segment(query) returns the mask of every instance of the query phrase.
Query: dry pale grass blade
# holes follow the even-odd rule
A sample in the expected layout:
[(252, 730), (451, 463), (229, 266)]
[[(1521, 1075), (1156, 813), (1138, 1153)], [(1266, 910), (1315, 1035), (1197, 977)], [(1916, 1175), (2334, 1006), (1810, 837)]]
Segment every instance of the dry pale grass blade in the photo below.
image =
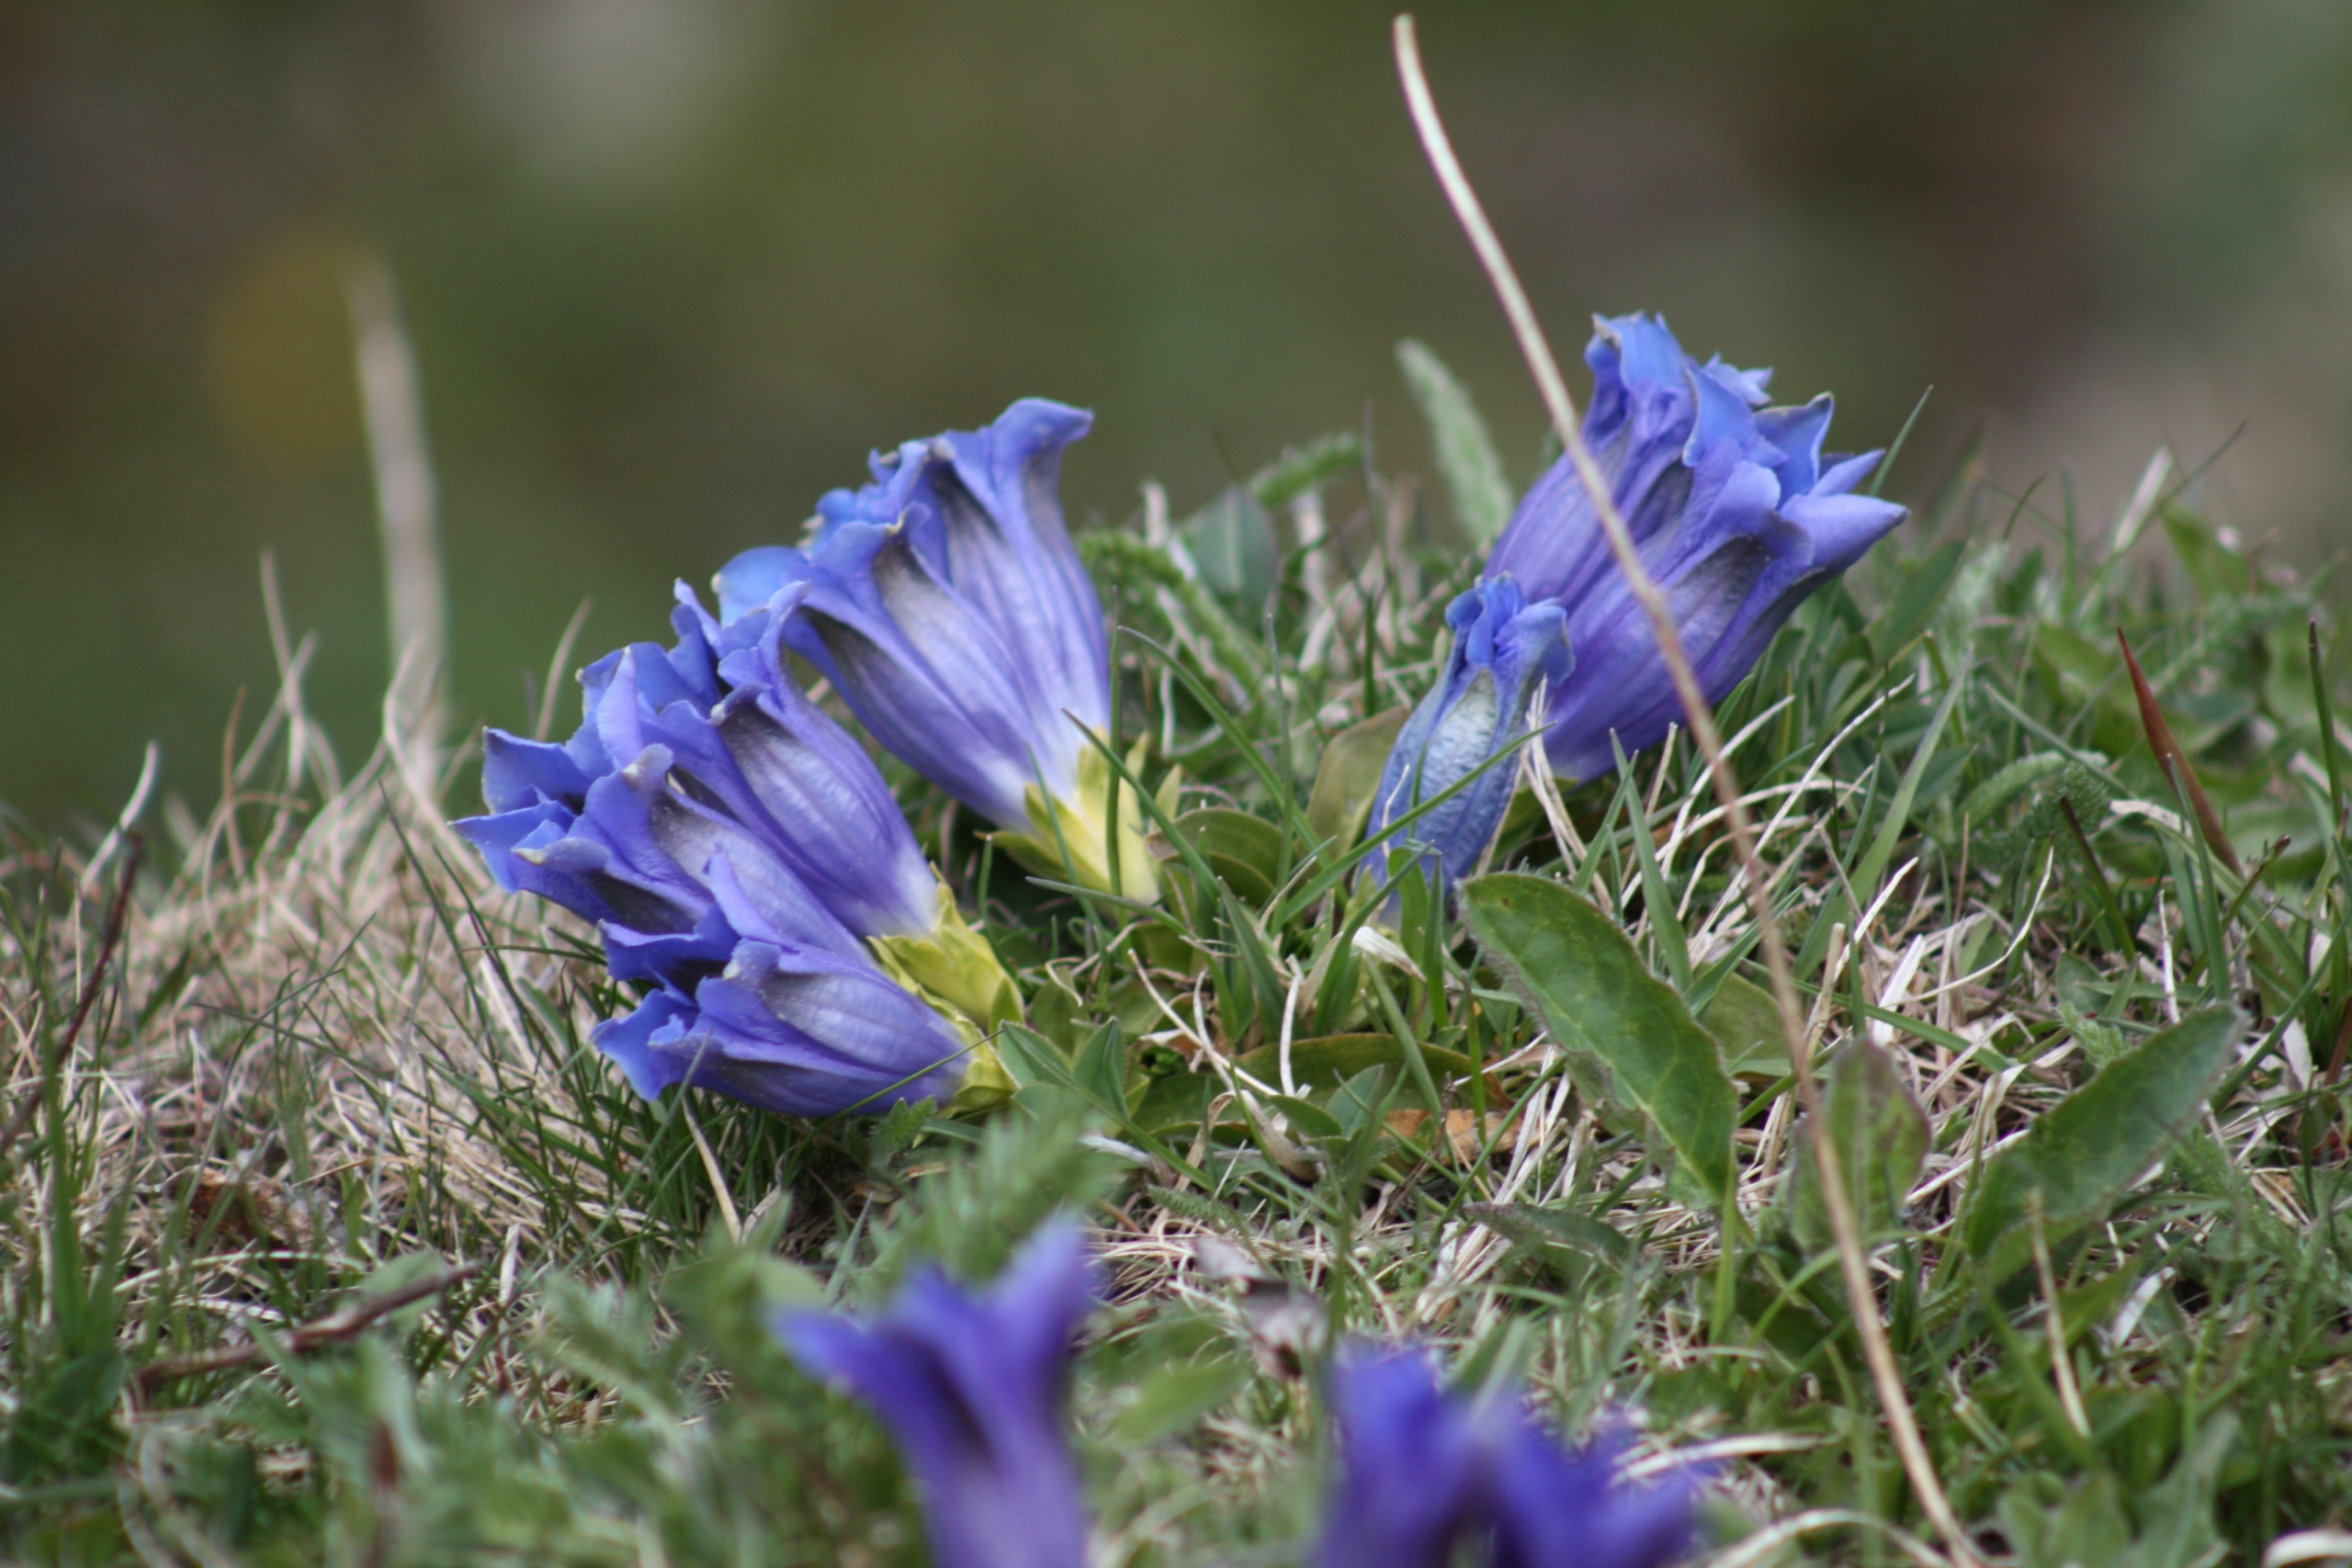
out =
[[(593, 1159), (597, 1115), (554, 1047), (594, 1028), (583, 971), (551, 947), (548, 912), (497, 891), (474, 852), (447, 828), (438, 776), (420, 799), (385, 747), (341, 783), (300, 694), (300, 655), (282, 634), (276, 761), (248, 750), (209, 821), (195, 829), (178, 874), (141, 890), (114, 967), (126, 997), (153, 999), (118, 1021), (103, 1063), (85, 1050), (71, 1070), (91, 1087), (92, 1190), (130, 1194), (129, 1302), (179, 1299), (202, 1314), (241, 1318), (263, 1308), (284, 1268), (364, 1269), (401, 1250), (483, 1258), (509, 1234), (550, 1261), (559, 1216), (548, 1213), (549, 1177), (526, 1178), (484, 1101), (527, 1108), (573, 1144), (550, 1149), (576, 1214), (625, 1209), (626, 1182)], [(529, 1039), (518, 1006), (539, 1011), (537, 1043)], [(204, 1247), (175, 1264), (181, 1240)], [(129, 886), (122, 856), (110, 873)]]
[(1669, 604), (1641, 560), (1606, 479), (1582, 436), (1567, 389), (1527, 297), (1452, 147), (1423, 72), (1412, 17), (1401, 14), (1395, 22), (1395, 49), (1405, 94), (1425, 151), (1503, 306), (1566, 454), (1600, 521), (1613, 558), (1645, 613), (1682, 705), (1692, 739), (1706, 759), (1748, 887), (1775, 1000), (1823, 1179), (1822, 1187), (1856, 1326), (1904, 1468), (1953, 1562), (1973, 1567), (1976, 1558), (1929, 1459), (1882, 1321), (1842, 1166), (1827, 1130), (1804, 1034), (1794, 977), (1756, 849), (1756, 835), (1707, 699), (1684, 649)]
[(429, 777), (437, 766), (441, 728), (440, 690), (446, 672), (447, 640), (443, 567), (436, 524), (436, 496), (413, 345), (401, 318), (390, 268), (379, 258), (370, 257), (353, 266), (345, 280), (346, 304), (353, 324), (357, 378), (375, 479), (385, 568), (390, 658), (396, 674), (387, 697), (388, 732), (413, 752), (401, 758), (402, 771)]
[(95, 891), (114, 854), (118, 852), (143, 816), (158, 777), (162, 752), (159, 744), (150, 741), (144, 750), (141, 767), (131, 794), (116, 820), (85, 865), (79, 882), (85, 897)]
[[(130, 908), (142, 847), (135, 838), (114, 898), (107, 913), (96, 959), (86, 973), (79, 999), (55, 1054), (60, 1064), (69, 1062), (111, 971)], [(0, 1162), (4, 1162), (17, 1141), (30, 1125), (41, 1104), (41, 1089), (38, 1081), (24, 1093), (5, 1124), (0, 1124)]]

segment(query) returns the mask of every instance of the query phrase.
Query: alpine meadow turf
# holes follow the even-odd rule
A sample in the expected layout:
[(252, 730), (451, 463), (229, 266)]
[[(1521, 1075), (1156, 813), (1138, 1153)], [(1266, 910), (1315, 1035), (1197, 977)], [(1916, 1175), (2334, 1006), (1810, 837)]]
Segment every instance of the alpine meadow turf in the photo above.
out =
[[(1489, 760), (1512, 784), (1498, 837), (1445, 897), (1408, 853), (1359, 852), (1397, 725), (1442, 674), (1447, 606), (1474, 583), (1507, 486), (1459, 386), (1413, 349), (1442, 468), (1429, 485), (1377, 470), (1352, 434), (1310, 442), (1185, 519), (1150, 489), (1140, 514), (1078, 537), (1116, 633), (1108, 724), (1082, 766), (1110, 790), (1094, 866), (1060, 873), (891, 759), (881, 764), (922, 849), (1023, 1000), (990, 1041), (1016, 1090), (997, 1110), (793, 1120), (682, 1084), (643, 1100), (589, 1036), (639, 998), (605, 973), (589, 924), (497, 887), (447, 819), (476, 809), (478, 752), (403, 770), (400, 739), (346, 772), (301, 704), (300, 649), (257, 730), (226, 738), (222, 800), (203, 818), (172, 799), (105, 844), (9, 838), (0, 865), (0, 1529), (17, 1560), (79, 1563), (917, 1563), (928, 1551), (918, 1491), (868, 1411), (801, 1369), (769, 1327), (780, 1310), (880, 1309), (923, 1268), (982, 1285), (1057, 1211), (1081, 1217), (1104, 1272), (1072, 1400), (1097, 1562), (1285, 1564), (1311, 1554), (1333, 1472), (1332, 1368), (1360, 1337), (1430, 1346), (1465, 1398), (1525, 1386), (1546, 1426), (1581, 1443), (1620, 1422), (1629, 1481), (1703, 1464), (1700, 1559), (1724, 1564), (1936, 1561), (1945, 1552), (1893, 1446), (1841, 1281), (1828, 1206), (1707, 768), (1679, 732), (1599, 780), (1555, 789), (1523, 746)], [(2168, 471), (2112, 518), (1990, 492), (1966, 454), (1939, 485), (1901, 463), (1915, 518), (1798, 609), (1718, 711), (1793, 957), (1829, 1125), (1904, 1392), (1975, 1556), (2031, 1565), (2254, 1563), (2283, 1536), (2352, 1524), (2352, 682), (2324, 595), (2207, 522)], [(2273, 1560), (2342, 1559), (2352, 1540), (2303, 1535)]]

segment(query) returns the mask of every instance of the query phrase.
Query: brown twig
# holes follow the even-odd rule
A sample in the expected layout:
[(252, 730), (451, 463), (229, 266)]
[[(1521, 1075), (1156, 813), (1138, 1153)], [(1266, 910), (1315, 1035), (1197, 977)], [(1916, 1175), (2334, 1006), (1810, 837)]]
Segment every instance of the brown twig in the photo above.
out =
[[(290, 1331), (282, 1341), (287, 1350), (297, 1354), (347, 1338), (390, 1312), (441, 1292), (480, 1272), (479, 1265), (469, 1263), (450, 1268), (383, 1294), (355, 1303)], [(136, 1370), (135, 1382), (143, 1393), (164, 1383), (247, 1365), (264, 1355), (264, 1346), (251, 1342), (149, 1363)]]
[(2143, 728), (2160, 766), (2187, 798), (2202, 834), (2214, 853), (2244, 883), (2247, 874), (2228, 838), (2219, 816), (2169, 725), (2121, 627), (2116, 633), (2128, 668)]
[(1605, 477), (1582, 436), (1571, 397), (1523, 289), (1453, 150), (1422, 71), (1413, 20), (1408, 13), (1394, 21), (1395, 51), (1408, 103), (1426, 153), (1499, 299), (1565, 451), (1602, 525), (1611, 553), (1648, 620), (1681, 704), (1692, 740), (1704, 757), (1743, 874), (1812, 1142), (1854, 1323), (1899, 1456), (1915, 1491), (1955, 1564), (1976, 1568), (1977, 1559), (1940, 1483), (1917, 1427), (1879, 1310), (1840, 1159), (1824, 1116), (1791, 961), (1773, 910), (1753, 826), (1708, 701), (1684, 649), (1668, 601), (1640, 558)]
[(29, 1126), (41, 1102), (43, 1087), (49, 1073), (69, 1059), (95, 1006), (126, 922), (130, 902), (143, 852), (143, 839), (134, 832), (129, 836), (130, 848), (105, 925), (97, 958), (59, 1047), (43, 1070), (40, 1080), (27, 1088), (6, 1126), (0, 1128), (0, 1160), (5, 1160), (15, 1143)]

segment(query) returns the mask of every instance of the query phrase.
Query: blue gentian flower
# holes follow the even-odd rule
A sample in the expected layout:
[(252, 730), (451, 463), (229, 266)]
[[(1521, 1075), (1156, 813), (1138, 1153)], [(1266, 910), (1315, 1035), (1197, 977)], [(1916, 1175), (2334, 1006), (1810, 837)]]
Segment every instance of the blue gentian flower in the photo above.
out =
[[(1720, 702), (1748, 672), (1800, 602), (1850, 566), (1905, 516), (1905, 508), (1853, 492), (1882, 455), (1823, 455), (1834, 403), (1827, 393), (1799, 408), (1767, 407), (1770, 370), (1747, 371), (1687, 355), (1662, 321), (1639, 314), (1600, 321), (1586, 355), (1596, 380), (1583, 431), (1646, 569), (1664, 591), (1695, 674), (1710, 703)], [(1398, 734), (1372, 821), (1376, 829), (1522, 735), (1521, 715), (1504, 711), (1489, 726), (1483, 678), (1548, 679), (1544, 745), (1555, 773), (1577, 780), (1612, 772), (1619, 747), (1628, 753), (1659, 742), (1683, 714), (1668, 671), (1573, 464), (1564, 457), (1530, 490), (1493, 547), (1478, 585), (1448, 612), (1456, 640), (1445, 674)], [(1483, 853), (1510, 802), (1511, 769), (1504, 764), (1407, 832), (1433, 847), (1442, 878), (1463, 875)], [(1544, 649), (1515, 663), (1484, 650), (1523, 644)], [(1529, 621), (1539, 610), (1557, 613), (1558, 622)], [(1566, 660), (1552, 650), (1564, 633)]]
[[(1600, 321), (1586, 355), (1596, 380), (1583, 430), (1645, 566), (1665, 592), (1702, 688), (1717, 703), (1745, 677), (1795, 607), (1812, 592), (1842, 573), (1905, 517), (1905, 508), (1852, 491), (1875, 468), (1882, 454), (1824, 455), (1834, 400), (1826, 393), (1799, 407), (1767, 407), (1770, 370), (1742, 371), (1713, 359), (1702, 365), (1684, 353), (1662, 320), (1638, 314)], [(1510, 576), (1529, 601), (1561, 606), (1576, 666), (1551, 692), (1546, 747), (1555, 773), (1581, 780), (1613, 770), (1612, 733), (1626, 753), (1657, 743), (1683, 715), (1645, 615), (1618, 569), (1597, 515), (1571, 464), (1563, 457), (1528, 492), (1491, 552), (1486, 577)]]
[(817, 1117), (853, 1111), (876, 1112), (906, 1100), (949, 1100), (972, 1083), (977, 1053), (943, 1017), (867, 959), (847, 959), (807, 946), (735, 941), (724, 968), (687, 987), (665, 983), (630, 1013), (598, 1026), (594, 1043), (622, 1067), (636, 1090), (650, 1100), (678, 1082), (716, 1091), (778, 1114)]
[[(1525, 736), (1534, 695), (1567, 673), (1571, 663), (1563, 612), (1554, 604), (1527, 604), (1513, 579), (1505, 573), (1482, 581), (1455, 600), (1446, 616), (1454, 637), (1444, 672), (1401, 728), (1383, 773), (1370, 820), (1370, 834), (1375, 842), (1391, 821), (1459, 782)], [(1400, 832), (1434, 849), (1424, 863), (1433, 873), (1458, 874), (1477, 863), (1509, 804), (1518, 773), (1515, 763), (1498, 761), (1466, 787)]]
[(1447, 1568), (1465, 1541), (1487, 1545), (1493, 1568), (1658, 1568), (1689, 1551), (1696, 1473), (1686, 1470), (1651, 1487), (1619, 1484), (1613, 1477), (1618, 1447), (1610, 1441), (1566, 1453), (1509, 1397), (1480, 1410), (1441, 1388), (1436, 1364), (1423, 1350), (1389, 1348), (1351, 1353), (1336, 1369), (1333, 1391), (1341, 1465), (1316, 1568)]
[[(1111, 887), (1110, 769), (1091, 738), (1108, 734), (1112, 686), (1101, 603), (1066, 529), (1057, 491), (1061, 451), (1091, 426), (1090, 413), (1040, 399), (1016, 402), (986, 431), (950, 433), (873, 456), (874, 483), (821, 499), (813, 538), (805, 547), (768, 547), (743, 552), (717, 574), (721, 617), (731, 624), (790, 583), (808, 584), (806, 605), (786, 629), (786, 642), (829, 677), (864, 725), (890, 751), (1006, 831), (1008, 846), (1057, 875), (1067, 866), (1092, 886)], [(1142, 846), (1140, 805), (1122, 791), (1118, 885), (1130, 896), (1154, 896), (1154, 870)]]
[(934, 1271), (920, 1274), (903, 1288), (887, 1314), (868, 1324), (800, 1312), (780, 1315), (775, 1327), (789, 1350), (808, 1370), (845, 1385), (880, 1416), (920, 1486), (933, 1559), (939, 1568), (1084, 1568), (1087, 1528), (1079, 1473), (1067, 1435), (1065, 1412), (1075, 1329), (1100, 1296), (1099, 1276), (1075, 1224), (1059, 1221), (1041, 1231), (985, 1294), (974, 1295)]
[(483, 776), (490, 815), (459, 822), (503, 887), (540, 895), (598, 924), (612, 974), (652, 988), (635, 1013), (600, 1025), (595, 1039), (649, 1099), (684, 1080), (784, 1113), (820, 1115), (922, 1098), (985, 1098), (1004, 1087), (984, 1033), (1019, 1012), (1012, 983), (927, 865), (886, 783), (859, 746), (797, 688), (785, 663), (781, 640), (807, 590), (794, 587), (723, 627), (682, 587), (674, 648), (633, 644), (583, 671), (586, 716), (580, 731), (560, 747), (488, 731)]
[(1515, 1406), (1490, 1421), (1486, 1489), (1494, 1534), (1493, 1568), (1651, 1568), (1678, 1560), (1690, 1551), (1694, 1532), (1693, 1495), (1702, 1472), (1690, 1468), (1677, 1471), (1653, 1484), (1622, 1484), (1614, 1477), (1623, 1438), (1606, 1436), (1579, 1450), (1566, 1450)]
[(1332, 1402), (1341, 1468), (1315, 1560), (1317, 1568), (1446, 1568), (1476, 1506), (1483, 1457), (1478, 1434), (1464, 1405), (1447, 1396), (1426, 1353), (1415, 1348), (1358, 1353), (1341, 1362), (1333, 1378)]

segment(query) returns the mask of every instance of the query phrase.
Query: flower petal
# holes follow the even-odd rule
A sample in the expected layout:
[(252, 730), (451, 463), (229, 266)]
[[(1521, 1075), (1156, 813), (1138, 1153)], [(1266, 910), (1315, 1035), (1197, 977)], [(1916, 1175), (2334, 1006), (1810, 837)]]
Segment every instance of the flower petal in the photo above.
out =
[(1056, 1221), (1039, 1232), (989, 1292), (978, 1297), (932, 1271), (911, 1279), (882, 1319), (867, 1324), (799, 1312), (780, 1315), (775, 1331), (808, 1370), (844, 1384), (870, 1404), (890, 1431), (922, 1488), (927, 1528), (938, 1568), (1083, 1568), (1087, 1533), (1078, 1473), (1067, 1441), (1064, 1411), (1074, 1328), (1100, 1294), (1100, 1280), (1075, 1225)]
[(691, 1030), (696, 1016), (692, 1002), (673, 992), (662, 989), (650, 996), (630, 1014), (598, 1024), (592, 1038), (601, 1051), (618, 1065), (639, 1096), (651, 1100), (687, 1075), (691, 1059), (666, 1048)]
[(1102, 612), (1092, 582), (1069, 540), (1057, 493), (1061, 450), (1091, 428), (1091, 414), (1045, 400), (1024, 398), (987, 430), (943, 436), (949, 461), (933, 464), (927, 475), (946, 551), (948, 580), (997, 629), (1029, 628), (1033, 635), (1006, 637), (1037, 698), (1051, 713), (1070, 712), (1091, 728), (1107, 728), (1109, 716), (1108, 651)]
[(1084, 739), (1077, 726), (1030, 691), (1002, 637), (924, 560), (909, 531), (858, 523), (832, 529), (809, 562), (810, 595), (785, 636), (792, 647), (830, 676), (857, 716), (885, 746), (963, 801), (1008, 828), (1028, 827), (1024, 793), (1042, 774), (1049, 793), (1068, 792)]
[(860, 937), (929, 934), (937, 925), (937, 884), (888, 785), (861, 747), (803, 694), (790, 675), (779, 640), (807, 589), (797, 586), (781, 592), (761, 614), (757, 641), (727, 653), (720, 665), (730, 692), (707, 715), (675, 705), (660, 716), (659, 733), (675, 752), (672, 778), (685, 795), (742, 829), (758, 845), (782, 862), (824, 907)]
[(744, 615), (765, 605), (796, 576), (803, 558), (801, 552), (786, 546), (760, 547), (741, 553), (721, 568), (713, 581), (719, 603), (718, 619), (730, 624)]
[[(1707, 698), (1718, 702), (1742, 681), (1803, 598), (1851, 564), (1905, 514), (1899, 506), (1849, 495), (1878, 457), (1824, 458), (1823, 447), (1835, 406), (1826, 393), (1800, 407), (1763, 408), (1770, 372), (1739, 370), (1714, 358), (1702, 367), (1684, 354), (1661, 320), (1635, 316), (1600, 321), (1586, 355), (1595, 373), (1594, 400), (1584, 428), (1646, 570), (1664, 590)], [(1512, 577), (1530, 599), (1563, 607), (1577, 667), (1552, 689), (1546, 750), (1556, 773), (1587, 779), (1613, 770), (1618, 747), (1629, 753), (1657, 743), (1682, 714), (1648, 624), (1620, 571), (1574, 467), (1563, 458), (1532, 486), (1490, 555), (1486, 578)]]
[(1812, 491), (1821, 478), (1822, 448), (1834, 412), (1834, 399), (1825, 392), (1803, 406), (1768, 410), (1756, 417), (1759, 432), (1781, 454), (1781, 460), (1772, 464), (1784, 493), (1794, 497)]
[(667, 1047), (674, 1055), (700, 1058), (692, 1081), (764, 1109), (790, 1115), (828, 1116), (854, 1110), (876, 1113), (903, 1100), (950, 1100), (967, 1068), (968, 1049), (941, 1017), (868, 963), (818, 951), (749, 941), (740, 943), (724, 973), (702, 981), (694, 993), (700, 1017), (697, 1033)]
[(485, 731), (482, 773), (483, 798), (493, 813), (513, 812), (550, 801), (562, 803), (575, 812), (582, 808), (591, 777), (565, 747), (522, 739), (493, 728)]
[(1069, 536), (1057, 493), (1061, 450), (1091, 424), (1087, 412), (1035, 398), (1015, 403), (986, 430), (950, 433), (873, 456), (874, 484), (831, 492), (819, 502), (820, 533), (807, 550), (771, 549), (741, 556), (718, 575), (722, 613), (731, 624), (784, 584), (806, 581), (811, 591), (785, 639), (831, 678), (861, 720), (888, 749), (999, 825), (1043, 842), (1051, 829), (1032, 817), (1031, 789), (1070, 806), (1090, 730), (1108, 728), (1110, 694), (1107, 642), (1099, 599)]
[(1695, 1529), (1692, 1503), (1697, 1473), (1682, 1472), (1650, 1486), (1620, 1486), (1612, 1479), (1619, 1444), (1604, 1441), (1580, 1451), (1566, 1452), (1521, 1412), (1513, 1410), (1494, 1438), (1490, 1484), (1495, 1524), (1494, 1568), (1659, 1568), (1689, 1552)]
[[(1555, 604), (1527, 605), (1508, 575), (1487, 579), (1456, 600), (1447, 614), (1455, 637), (1443, 676), (1401, 728), (1383, 773), (1369, 827), (1375, 840), (1388, 824), (1476, 772), (1527, 733), (1527, 716), (1537, 688), (1566, 674), (1571, 663), (1563, 615)], [(1428, 868), (1445, 881), (1465, 874), (1484, 854), (1515, 789), (1517, 769), (1510, 762), (1495, 762), (1464, 788), (1400, 832), (1436, 852)]]
[(1472, 1521), (1479, 1459), (1476, 1436), (1462, 1405), (1447, 1396), (1427, 1355), (1416, 1349), (1356, 1353), (1335, 1371), (1332, 1395), (1341, 1468), (1315, 1562), (1317, 1568), (1447, 1568), (1458, 1536)]

